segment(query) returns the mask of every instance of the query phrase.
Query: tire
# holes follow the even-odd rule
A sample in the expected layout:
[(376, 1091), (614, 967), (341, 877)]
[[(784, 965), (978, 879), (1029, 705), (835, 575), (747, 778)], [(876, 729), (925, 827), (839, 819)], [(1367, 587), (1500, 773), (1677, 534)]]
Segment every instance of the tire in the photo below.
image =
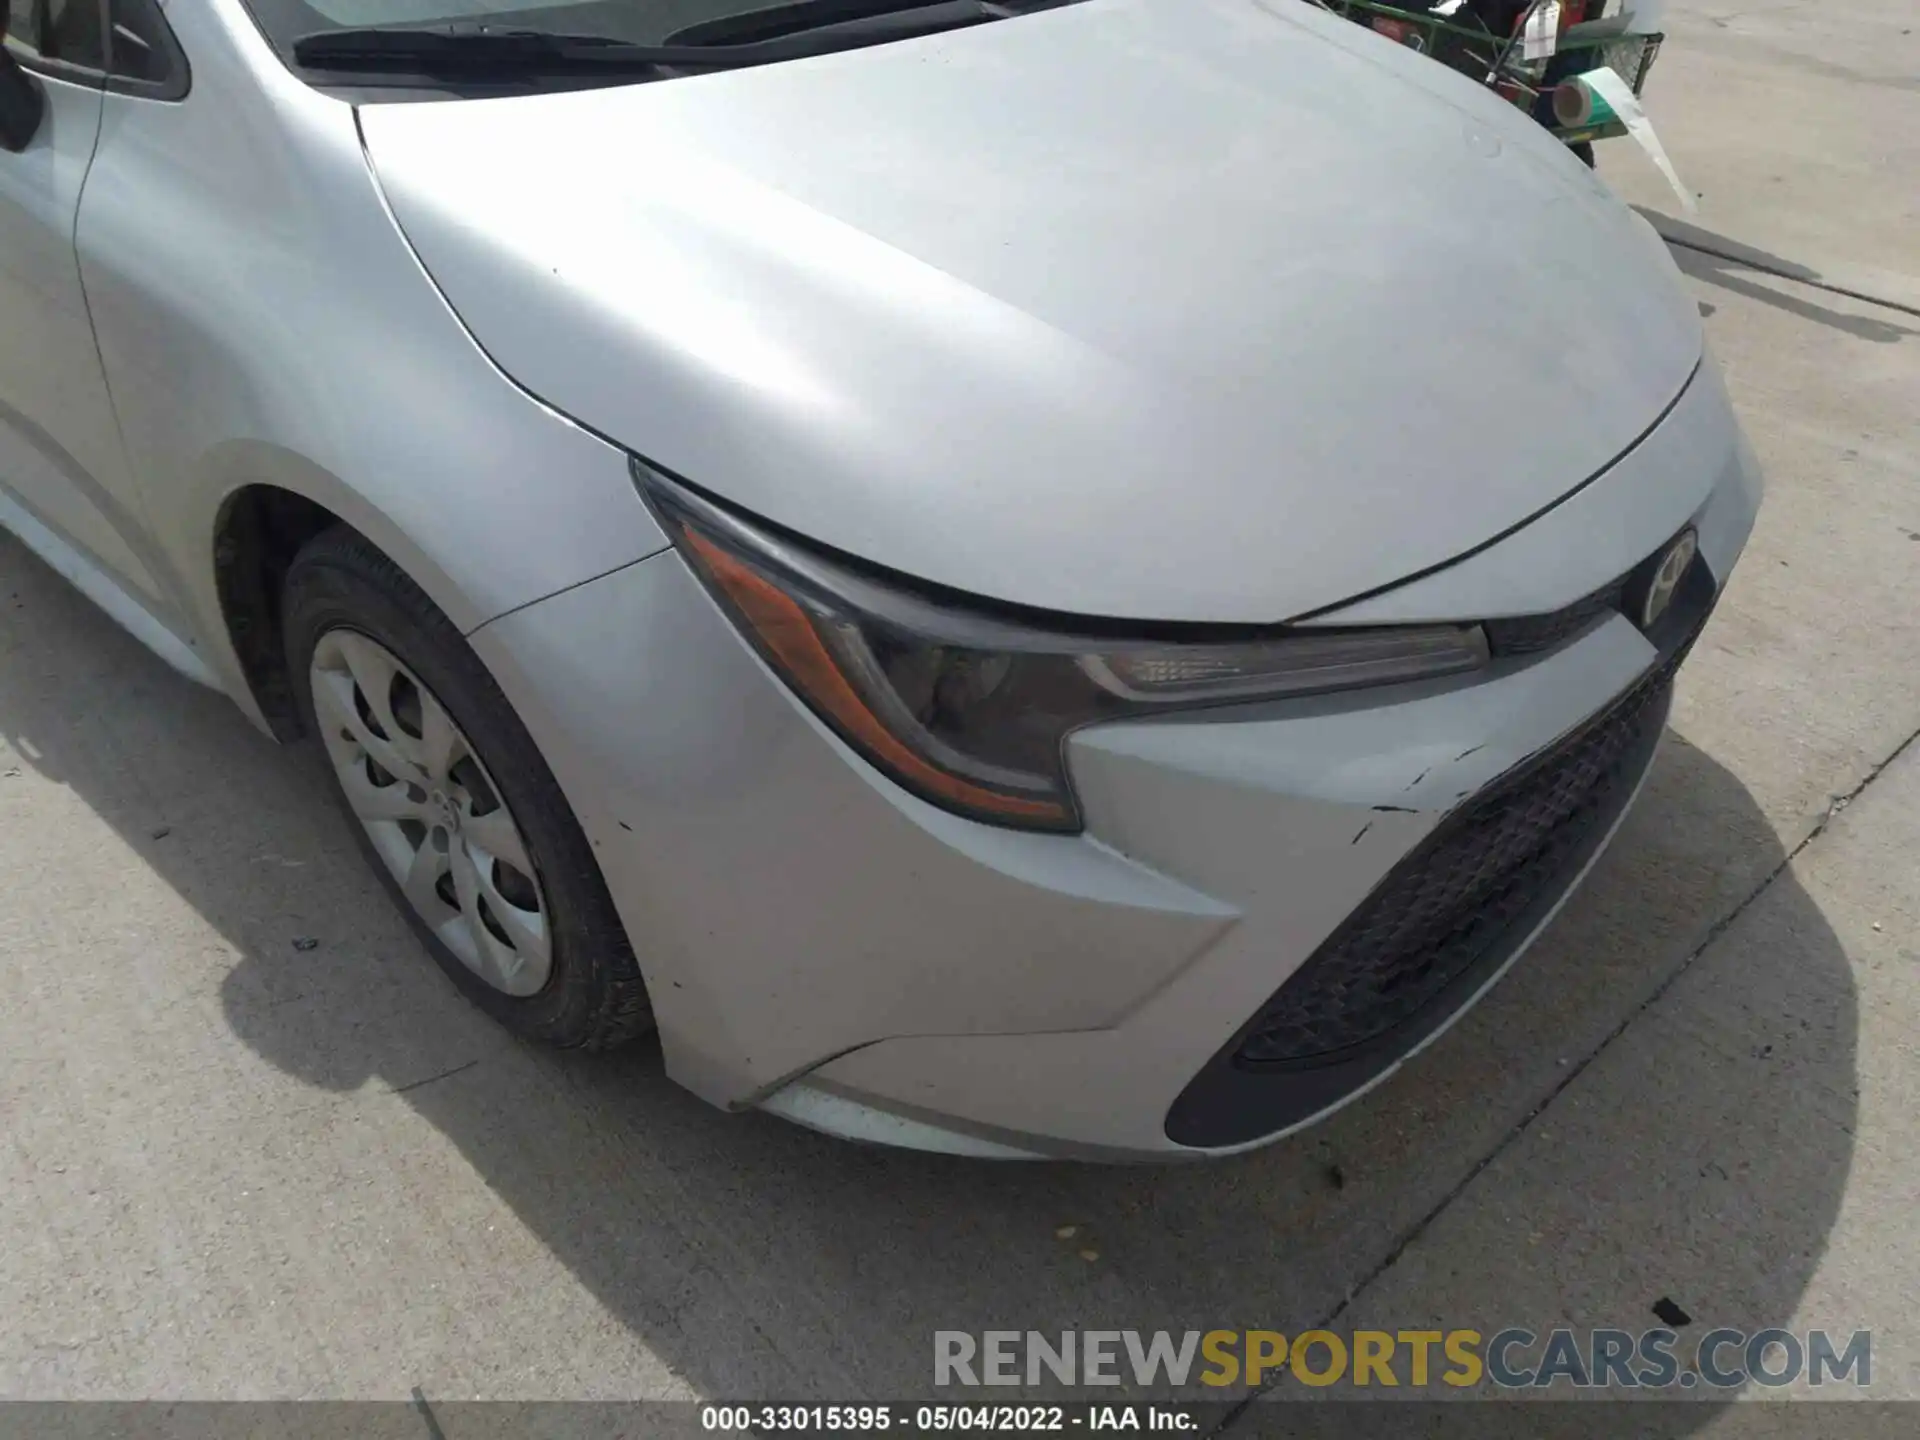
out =
[[(395, 564), (356, 531), (337, 525), (311, 540), (292, 561), (283, 589), (283, 641), (302, 719), (326, 757), (335, 795), (370, 863), (439, 966), (467, 998), (520, 1037), (555, 1047), (608, 1049), (654, 1028), (645, 984), (592, 849), (538, 749), (488, 671), (454, 625)], [(347, 791), (351, 779), (364, 794), (399, 795), (377, 777), (417, 773), (423, 785), (400, 784), (409, 797), (423, 791), (428, 770), (389, 773), (363, 751), (364, 771), (342, 757), (357, 746), (339, 696), (349, 695), (374, 744), (389, 739), (369, 714), (359, 671), (320, 671), (331, 728), (316, 709), (315, 657), (383, 655), (401, 668), (387, 688), (388, 720), (435, 702), (453, 723), (459, 771), (472, 785), (460, 800), (450, 779), (430, 794), (446, 824), (418, 842), (416, 860), (430, 841), (461, 848), (469, 878), (485, 870), (487, 891), (472, 879), (459, 897), (449, 872), (423, 901), (431, 908), (455, 901), (471, 907), (434, 924), (407, 892), (395, 852), (419, 821), (365, 821)], [(497, 953), (514, 956), (513, 945), (486, 905), (511, 879), (524, 899), (527, 879), (513, 866), (498, 870), (467, 838), (499, 809), (522, 848), (511, 852), (532, 868), (531, 886), (537, 939), (523, 948), (546, 968), (522, 963), (523, 993), (510, 993), (450, 947), (443, 934), (477, 957), (488, 944), (475, 923), (489, 922)], [(411, 753), (428, 754), (425, 741), (402, 720), (398, 726)], [(482, 812), (489, 788), (498, 804)]]
[(1596, 160), (1592, 141), (1583, 141), (1572, 144), (1568, 148), (1587, 168), (1592, 169), (1596, 167)]

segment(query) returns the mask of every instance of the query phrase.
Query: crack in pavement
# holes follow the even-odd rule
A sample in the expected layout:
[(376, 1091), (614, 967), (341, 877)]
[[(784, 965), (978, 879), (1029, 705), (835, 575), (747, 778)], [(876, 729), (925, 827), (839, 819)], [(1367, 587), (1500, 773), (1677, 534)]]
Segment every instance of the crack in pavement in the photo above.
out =
[(395, 1095), (403, 1094), (451, 1077), (475, 1067), (481, 1062), (477, 1059), (473, 1059), (440, 1072), (391, 1088), (388, 1093)]
[[(1423, 1236), (1480, 1175), (1514, 1146), (1534, 1123), (1637, 1020), (1667, 994), (1674, 984), (1775, 882), (1881, 774), (1920, 742), (1920, 728), (1909, 733), (1884, 759), (1872, 765), (1851, 791), (1831, 797), (1826, 811), (1804, 837), (1751, 890), (1722, 916), (1669, 974), (1582, 1058), (1569, 1065), (1556, 1084), (1399, 1238), (1378, 1263), (1348, 1288), (1343, 1300), (1308, 1329), (1328, 1329)], [(1284, 1383), (1284, 1372), (1280, 1378), (1244, 1396), (1202, 1439), (1211, 1440), (1223, 1434), (1258, 1400)]]

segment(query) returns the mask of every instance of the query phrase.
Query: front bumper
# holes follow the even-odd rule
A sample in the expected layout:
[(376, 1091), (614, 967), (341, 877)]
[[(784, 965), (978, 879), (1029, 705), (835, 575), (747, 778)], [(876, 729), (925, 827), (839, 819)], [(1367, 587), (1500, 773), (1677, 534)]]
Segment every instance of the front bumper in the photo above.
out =
[[(970, 1153), (1143, 1158), (1226, 1152), (1271, 1140), (1364, 1092), (1442, 1030), (1526, 947), (1604, 846), (1645, 772), (1665, 714), (1666, 686), (1648, 676), (1676, 660), (1690, 634), (1644, 635), (1616, 610), (1556, 646), (1453, 680), (1089, 729), (1071, 739), (1068, 758), (1089, 826), (1083, 836), (1028, 835), (976, 824), (923, 804), (876, 774), (812, 717), (747, 649), (674, 554), (664, 554), (493, 622), (472, 637), (536, 737), (589, 834), (648, 977), (669, 1072), (712, 1102), (735, 1108), (758, 1105), (837, 1134)], [(1633, 721), (1605, 760), (1611, 781), (1542, 878), (1502, 913), (1500, 929), (1404, 1017), (1326, 1065), (1248, 1063), (1248, 1043), (1296, 975), (1463, 825), (1468, 811), (1637, 698)], [(1758, 502), (1759, 478), (1710, 367), (1659, 429), (1577, 497), (1471, 560), (1374, 602), (1436, 620), (1517, 612), (1449, 608), (1493, 576), (1536, 613), (1560, 608), (1622, 573), (1690, 522), (1702, 539), (1693, 619), (1703, 616), (1743, 545)]]

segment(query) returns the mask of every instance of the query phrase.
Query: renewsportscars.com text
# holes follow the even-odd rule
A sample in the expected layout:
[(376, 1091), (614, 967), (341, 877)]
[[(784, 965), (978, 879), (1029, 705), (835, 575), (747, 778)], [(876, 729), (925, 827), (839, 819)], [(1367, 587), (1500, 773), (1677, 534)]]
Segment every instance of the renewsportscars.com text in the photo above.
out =
[(1684, 1344), (1674, 1329), (1551, 1329), (1542, 1335), (1521, 1326), (1486, 1334), (1470, 1329), (1282, 1333), (1268, 1330), (1156, 1331), (937, 1331), (934, 1335), (934, 1378), (936, 1386), (1067, 1386), (1260, 1387), (1285, 1379), (1309, 1386), (1546, 1388), (1561, 1384), (1580, 1389), (1714, 1388), (1843, 1382), (1862, 1387), (1871, 1385), (1871, 1332), (1713, 1329)]

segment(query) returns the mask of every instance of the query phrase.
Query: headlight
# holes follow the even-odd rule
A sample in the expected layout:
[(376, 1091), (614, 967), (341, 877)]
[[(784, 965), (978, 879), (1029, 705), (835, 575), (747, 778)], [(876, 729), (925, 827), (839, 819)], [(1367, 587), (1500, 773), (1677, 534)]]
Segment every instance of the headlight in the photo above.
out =
[(900, 784), (944, 808), (981, 820), (1021, 828), (1072, 831), (1081, 825), (1063, 762), (1065, 736), (1084, 725), (1123, 716), (1428, 678), (1476, 668), (1487, 661), (1487, 644), (1479, 626), (1280, 631), (1242, 628), (1228, 639), (1214, 626), (1194, 640), (1134, 638), (1117, 625), (1075, 619), (1045, 626), (983, 601), (943, 598), (936, 589), (882, 579), (856, 562), (834, 560), (727, 512), (678, 483), (636, 462), (633, 475), (684, 558), (767, 663), (843, 739)]

